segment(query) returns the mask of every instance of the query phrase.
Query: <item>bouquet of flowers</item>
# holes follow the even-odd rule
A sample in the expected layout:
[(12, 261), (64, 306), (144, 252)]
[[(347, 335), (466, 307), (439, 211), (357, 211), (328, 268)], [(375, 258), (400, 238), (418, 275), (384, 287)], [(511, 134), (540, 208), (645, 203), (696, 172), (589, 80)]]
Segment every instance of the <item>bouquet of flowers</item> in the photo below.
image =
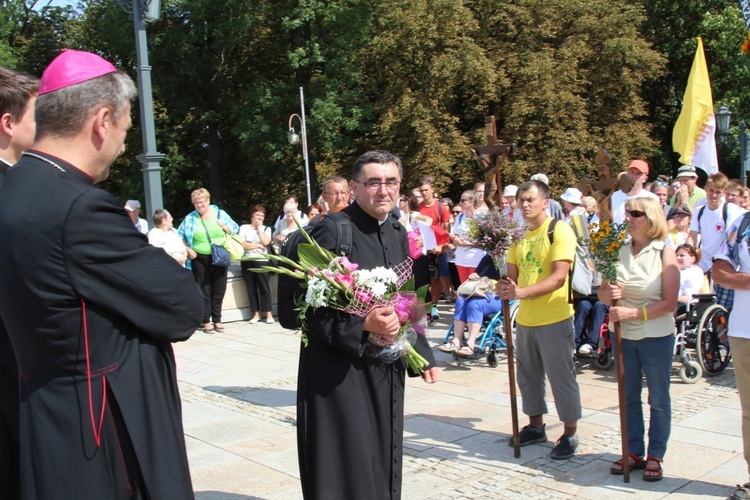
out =
[(600, 225), (595, 223), (589, 226), (590, 232), (588, 236), (579, 238), (581, 244), (588, 247), (590, 256), (594, 263), (595, 268), (601, 275), (603, 280), (607, 280), (611, 283), (616, 283), (617, 279), (617, 265), (620, 249), (627, 239), (627, 235), (625, 231), (627, 227), (627, 222), (619, 223), (611, 223), (605, 220)]
[(377, 334), (370, 334), (367, 347), (367, 354), (391, 363), (404, 356), (409, 367), (416, 373), (423, 372), (428, 363), (413, 347), (417, 334), (424, 334), (423, 324), (427, 322), (425, 318), (424, 296), (421, 301), (413, 290), (414, 279), (410, 279), (412, 262), (409, 258), (392, 269), (381, 267), (368, 270), (360, 269), (358, 265), (349, 261), (346, 256), (337, 256), (328, 250), (321, 247), (304, 230), (300, 229), (308, 242), (297, 245), (298, 263), (281, 255), (264, 254), (255, 258), (274, 260), (286, 264), (291, 268), (266, 266), (257, 269), (264, 272), (282, 273), (304, 281), (307, 290), (304, 302), (297, 309), (302, 325), (302, 341), (306, 346), (305, 319), (309, 308), (329, 307), (363, 317), (377, 307), (393, 306), (402, 326), (398, 334), (394, 337)]
[(481, 217), (469, 218), (469, 228), (468, 233), (473, 245), (485, 251), (492, 256), (496, 266), (502, 276), (507, 275), (506, 264), (507, 252), (513, 244), (524, 236), (526, 229), (524, 224), (501, 213), (499, 209), (495, 208)]

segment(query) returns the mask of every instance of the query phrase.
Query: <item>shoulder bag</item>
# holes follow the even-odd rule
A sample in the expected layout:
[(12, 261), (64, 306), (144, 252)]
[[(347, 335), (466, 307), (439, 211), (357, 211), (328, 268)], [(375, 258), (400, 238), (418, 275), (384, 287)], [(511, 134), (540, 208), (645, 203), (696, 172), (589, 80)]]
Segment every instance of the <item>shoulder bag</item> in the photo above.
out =
[(227, 249), (221, 245), (213, 244), (208, 230), (205, 225), (203, 220), (201, 217), (201, 222), (206, 232), (207, 238), (212, 250), (211, 257), (212, 255), (212, 265), (220, 267), (229, 267), (231, 262), (231, 256)]

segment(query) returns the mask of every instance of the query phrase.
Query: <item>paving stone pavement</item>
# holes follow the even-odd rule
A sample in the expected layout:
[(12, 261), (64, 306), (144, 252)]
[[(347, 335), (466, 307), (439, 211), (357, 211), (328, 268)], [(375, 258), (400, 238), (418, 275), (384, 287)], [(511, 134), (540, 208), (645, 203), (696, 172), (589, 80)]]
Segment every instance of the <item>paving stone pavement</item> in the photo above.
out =
[[(664, 463), (665, 479), (655, 483), (643, 482), (641, 471), (632, 472), (630, 483), (609, 474), (609, 465), (621, 454), (615, 371), (596, 371), (587, 359), (576, 363), (584, 410), (579, 426), (580, 446), (574, 459), (559, 461), (549, 459), (549, 452), (563, 430), (551, 401), (546, 423), (549, 442), (524, 447), (518, 460), (506, 442), (512, 431), (507, 361), (502, 355), (498, 367), (490, 368), (484, 359), (475, 361), (457, 360), (435, 350), (441, 370), (438, 383), (429, 385), (417, 378), (407, 380), (404, 448), (403, 499), (534, 498), (556, 499), (643, 498), (728, 498), (735, 483), (747, 481), (747, 467), (742, 456), (741, 413), (731, 365), (717, 377), (703, 378), (693, 385), (682, 383), (675, 373), (672, 379), (672, 433)], [(186, 439), (197, 500), (280, 499), (301, 499), (296, 451), (295, 402), (299, 334), (281, 328), (279, 324), (226, 323), (226, 333), (209, 335), (197, 332), (189, 341), (175, 345)], [(432, 346), (441, 344), (449, 323), (443, 319), (427, 331)], [(444, 317), (449, 317), (448, 305), (440, 305)], [(524, 425), (524, 415), (519, 415), (520, 425)]]

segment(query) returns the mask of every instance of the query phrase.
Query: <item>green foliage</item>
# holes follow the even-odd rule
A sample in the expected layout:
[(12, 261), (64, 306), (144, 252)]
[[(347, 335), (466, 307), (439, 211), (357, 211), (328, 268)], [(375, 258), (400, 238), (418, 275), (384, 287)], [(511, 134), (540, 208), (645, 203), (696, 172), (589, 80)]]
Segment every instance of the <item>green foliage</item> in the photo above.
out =
[[(555, 193), (594, 173), (593, 158), (602, 146), (612, 154), (615, 173), (637, 156), (653, 162), (657, 173), (672, 173), (677, 158), (671, 151), (671, 136), (694, 53), (696, 36), (703, 36), (717, 107), (724, 102), (740, 117), (747, 115), (750, 88), (739, 84), (750, 76), (738, 50), (746, 34), (736, 2), (717, 0), (612, 2), (608, 0), (223, 0), (163, 0), (161, 19), (147, 26), (158, 148), (165, 156), (162, 175), (165, 205), (178, 217), (192, 210), (189, 193), (200, 186), (210, 189), (213, 199), (241, 222), (252, 203), (265, 203), (269, 219), (274, 218), (288, 192), (305, 199), (305, 175), (300, 146), (287, 144), (289, 116), (300, 111), (299, 88), (304, 88), (313, 202), (321, 180), (333, 174), (347, 175), (356, 156), (374, 147), (392, 150), (402, 157), (405, 169), (404, 190), (412, 188), (421, 174), (434, 174), (440, 194), (455, 196), (481, 178), (468, 146), (485, 143), (484, 116), (496, 115), (499, 142), (518, 144), (518, 154), (503, 166), (503, 182), (520, 183), (536, 172), (548, 173)], [(132, 18), (111, 0), (83, 0), (78, 7), (31, 9), (36, 1), (0, 0), (0, 63), (38, 74), (63, 46), (100, 52), (135, 78), (137, 66)], [(137, 102), (126, 155), (118, 160), (105, 187), (121, 198), (142, 198), (142, 174), (135, 156), (142, 151)], [(721, 164), (738, 164), (736, 142), (729, 141), (720, 149)]]

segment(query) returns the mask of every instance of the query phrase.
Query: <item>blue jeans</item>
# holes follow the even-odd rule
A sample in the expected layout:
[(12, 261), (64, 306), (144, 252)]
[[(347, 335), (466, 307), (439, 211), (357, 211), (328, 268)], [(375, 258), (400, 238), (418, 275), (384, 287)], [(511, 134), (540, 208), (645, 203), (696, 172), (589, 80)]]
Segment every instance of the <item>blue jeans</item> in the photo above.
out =
[[(597, 349), (600, 329), (604, 321), (609, 307), (599, 301), (592, 302), (591, 300), (583, 299), (575, 303), (575, 311), (574, 322), (576, 347), (578, 348), (585, 342), (589, 344), (595, 349)], [(589, 316), (591, 317), (590, 327), (587, 333), (585, 331), (586, 321)], [(584, 333), (586, 333), (586, 339), (584, 342)]]
[(641, 398), (642, 386), (642, 376), (645, 375), (648, 392), (648, 403), (650, 407), (650, 421), (648, 433), (648, 456), (663, 458), (666, 452), (667, 443), (671, 430), (671, 400), (669, 391), (671, 366), (674, 356), (674, 336), (670, 334), (664, 337), (650, 338), (635, 341), (624, 339), (622, 341), (627, 424), (629, 453), (635, 453), (640, 456), (644, 455), (644, 422)]

